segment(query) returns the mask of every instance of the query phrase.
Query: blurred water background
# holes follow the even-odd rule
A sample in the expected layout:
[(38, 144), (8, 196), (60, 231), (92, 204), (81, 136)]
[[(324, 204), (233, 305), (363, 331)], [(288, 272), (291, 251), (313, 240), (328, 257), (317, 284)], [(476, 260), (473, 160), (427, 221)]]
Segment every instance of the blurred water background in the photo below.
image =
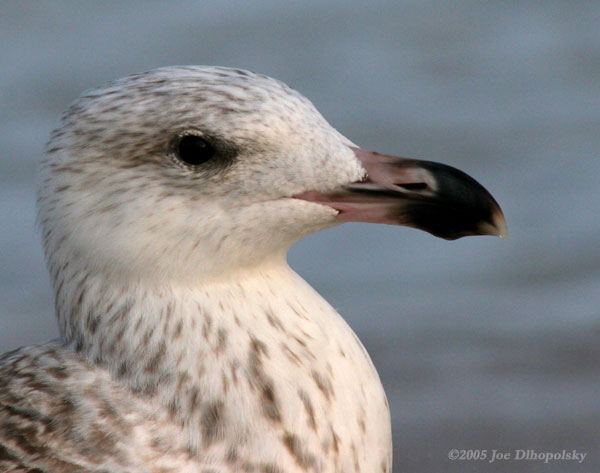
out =
[[(34, 221), (35, 170), (44, 143), (62, 111), (83, 90), (127, 74), (172, 64), (215, 64), (245, 68), (277, 77), (305, 94), (337, 129), (364, 148), (451, 164), (478, 178), (500, 202), (508, 221), (509, 241), (484, 236), (449, 242), (406, 228), (349, 224), (306, 238), (292, 249), (289, 263), (342, 312), (369, 350), (388, 394), (393, 418), (396, 472), (598, 472), (600, 463), (600, 2), (560, 1), (318, 1), (196, 2), (174, 1), (35, 2), (3, 0), (0, 9), (0, 352), (56, 337), (52, 294)], [(571, 451), (588, 452), (584, 463), (553, 461), (465, 462), (448, 460), (450, 448), (500, 450)]]

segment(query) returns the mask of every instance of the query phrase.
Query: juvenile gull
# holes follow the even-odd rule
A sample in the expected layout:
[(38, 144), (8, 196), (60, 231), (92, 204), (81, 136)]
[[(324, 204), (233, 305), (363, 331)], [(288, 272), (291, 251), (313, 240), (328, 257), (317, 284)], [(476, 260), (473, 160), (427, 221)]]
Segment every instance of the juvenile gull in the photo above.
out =
[(486, 190), (464, 173), (443, 165), (364, 152), (332, 128), (306, 98), (275, 79), (245, 71), (216, 67), (169, 67), (120, 79), (84, 94), (65, 112), (59, 129), (53, 132), (42, 164), (38, 203), (44, 248), (55, 292), (61, 340), (8, 352), (0, 360), (0, 472), (124, 472), (388, 473), (391, 469), (392, 446), (389, 409), (379, 378), (363, 346), (335, 310), (286, 265), (286, 252), (295, 241), (310, 233), (347, 221), (356, 220), (414, 226), (448, 239), (475, 234), (504, 234), (505, 224), (499, 207)]

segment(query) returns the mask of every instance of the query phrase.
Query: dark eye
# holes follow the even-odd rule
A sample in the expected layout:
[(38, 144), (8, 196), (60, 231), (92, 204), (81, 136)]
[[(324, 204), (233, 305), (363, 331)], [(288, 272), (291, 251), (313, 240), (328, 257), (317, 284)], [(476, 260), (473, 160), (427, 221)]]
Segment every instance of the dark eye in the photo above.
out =
[(177, 149), (178, 156), (181, 161), (193, 166), (202, 164), (208, 161), (215, 155), (215, 151), (208, 141), (199, 136), (189, 135), (181, 138), (178, 144)]

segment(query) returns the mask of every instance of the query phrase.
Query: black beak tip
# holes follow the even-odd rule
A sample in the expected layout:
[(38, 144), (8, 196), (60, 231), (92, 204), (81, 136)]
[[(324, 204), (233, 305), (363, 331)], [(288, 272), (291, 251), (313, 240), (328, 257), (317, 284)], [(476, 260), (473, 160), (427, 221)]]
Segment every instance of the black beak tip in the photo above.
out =
[(433, 197), (413, 201), (404, 211), (408, 211), (408, 219), (414, 227), (421, 229), (443, 239), (452, 240), (467, 236), (482, 235), (491, 235), (507, 239), (506, 221), (498, 203), (486, 189), (474, 179), (465, 173), (453, 167), (431, 162), (425, 162), (421, 165), (433, 175), (438, 187)]

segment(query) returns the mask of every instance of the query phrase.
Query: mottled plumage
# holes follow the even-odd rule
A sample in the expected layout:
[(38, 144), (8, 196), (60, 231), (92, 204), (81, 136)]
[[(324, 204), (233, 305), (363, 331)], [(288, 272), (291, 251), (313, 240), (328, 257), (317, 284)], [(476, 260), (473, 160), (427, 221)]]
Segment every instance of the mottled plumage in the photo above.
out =
[[(55, 344), (18, 350), (3, 357), (0, 380), (0, 470), (64, 472), (253, 471), (268, 473), (302, 471), (353, 471), (355, 463), (367, 471), (389, 470), (391, 447), (388, 411), (384, 395), (368, 356), (341, 318), (285, 265), (285, 249), (304, 234), (331, 225), (334, 210), (301, 201), (280, 199), (320, 185), (321, 190), (360, 178), (363, 171), (342, 137), (332, 129), (306, 99), (276, 80), (244, 71), (207, 67), (177, 67), (133, 76), (83, 94), (67, 111), (58, 130), (53, 133), (42, 167), (39, 197), (40, 218), (48, 264), (56, 292), (56, 308), (63, 340)], [(227, 143), (234, 157), (197, 172), (178, 162), (171, 147), (175, 136), (193, 129)]]
[[(382, 199), (388, 207), (376, 220), (409, 224), (402, 202), (417, 202), (423, 208), (457, 182), (465, 183), (478, 198), (469, 200), (468, 209), (477, 208), (477, 218), (464, 220), (446, 236), (499, 232), (499, 210), (489, 195), (461, 175), (436, 181), (436, 168), (416, 169), (411, 161), (384, 193), (374, 187), (373, 156), (362, 155), (323, 119), (309, 101), (279, 81), (246, 71), (214, 67), (170, 67), (121, 79), (84, 94), (64, 114), (60, 128), (53, 133), (41, 166), (38, 203), (44, 249), (55, 292), (61, 340), (46, 345), (19, 349), (0, 358), (0, 472), (131, 472), (390, 473), (392, 448), (389, 410), (379, 378), (364, 348), (337, 312), (286, 265), (287, 248), (304, 235), (339, 223), (339, 215), (373, 215), (358, 209), (356, 200)], [(215, 155), (202, 165), (186, 165), (179, 146), (185, 136), (202, 137)], [(344, 209), (319, 200), (344, 200)], [(413, 224), (428, 229), (427, 219)], [(404, 182), (418, 176), (424, 183)]]

